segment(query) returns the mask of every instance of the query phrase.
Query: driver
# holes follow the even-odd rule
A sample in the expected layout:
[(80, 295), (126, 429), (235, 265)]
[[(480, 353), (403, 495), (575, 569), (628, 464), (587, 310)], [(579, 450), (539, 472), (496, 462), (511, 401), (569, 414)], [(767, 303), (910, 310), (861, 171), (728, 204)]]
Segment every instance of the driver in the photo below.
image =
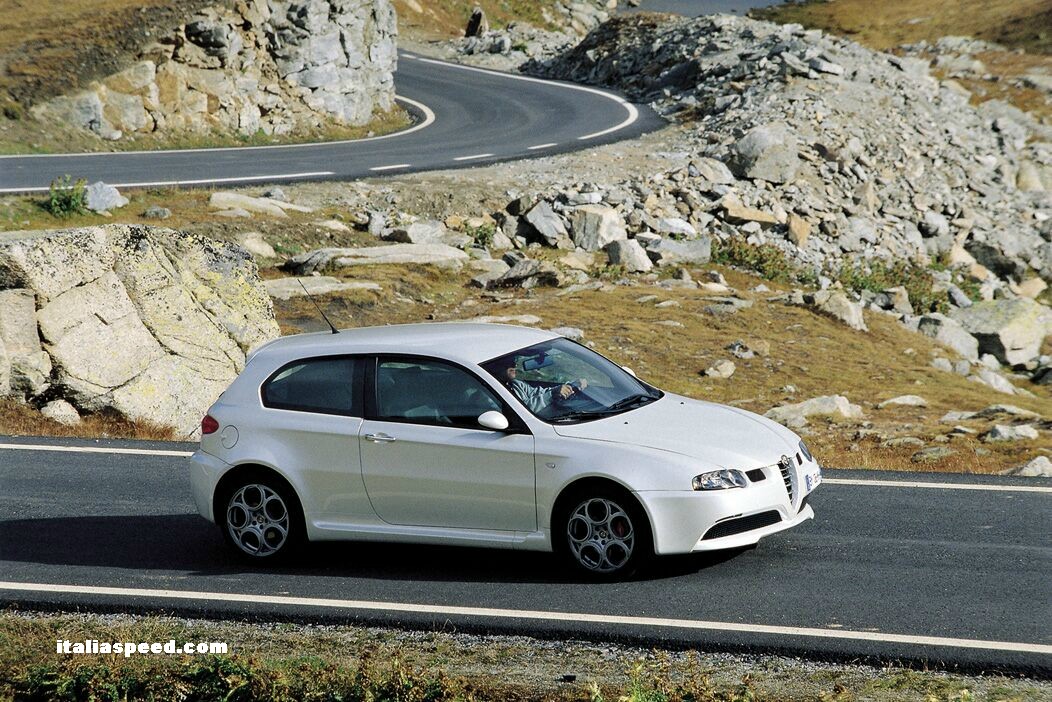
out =
[(582, 378), (577, 381), (547, 388), (533, 385), (517, 378), (517, 368), (514, 361), (509, 359), (503, 370), (504, 382), (520, 401), (534, 413), (539, 413), (554, 402), (557, 396), (564, 400), (570, 398), (578, 391), (587, 387), (587, 381)]

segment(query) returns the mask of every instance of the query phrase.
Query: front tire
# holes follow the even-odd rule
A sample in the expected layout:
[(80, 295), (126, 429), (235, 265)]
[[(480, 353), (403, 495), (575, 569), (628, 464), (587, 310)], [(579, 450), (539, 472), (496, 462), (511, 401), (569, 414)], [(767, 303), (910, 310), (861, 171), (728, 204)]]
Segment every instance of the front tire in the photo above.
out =
[(653, 555), (653, 545), (649, 522), (637, 501), (626, 492), (610, 489), (581, 491), (566, 501), (567, 508), (558, 522), (558, 530), (553, 536), (557, 550), (574, 569), (595, 579), (617, 579), (627, 577), (638, 571)]
[(274, 562), (286, 560), (304, 540), (303, 520), (298, 501), (287, 487), (270, 478), (254, 476), (242, 480), (232, 487), (222, 502), (223, 520), (220, 526), (226, 541), (241, 557), (253, 562)]

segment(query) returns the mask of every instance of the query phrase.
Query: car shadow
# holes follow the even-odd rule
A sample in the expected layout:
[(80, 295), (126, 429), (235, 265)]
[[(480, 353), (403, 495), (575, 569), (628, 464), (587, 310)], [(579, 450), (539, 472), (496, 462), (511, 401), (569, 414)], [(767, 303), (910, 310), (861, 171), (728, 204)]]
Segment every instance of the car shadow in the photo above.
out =
[[(363, 578), (398, 581), (504, 583), (559, 583), (592, 582), (588, 577), (574, 573), (552, 554), (501, 549), (363, 542), (323, 542), (310, 544), (299, 554), (280, 565), (248, 563), (226, 546), (218, 529), (194, 514), (170, 514), (29, 519), (0, 521), (0, 559), (9, 562), (78, 567), (117, 568), (141, 571), (185, 572), (197, 576), (266, 573), (338, 578)], [(741, 550), (657, 558), (634, 578), (651, 580), (691, 575), (734, 558)]]

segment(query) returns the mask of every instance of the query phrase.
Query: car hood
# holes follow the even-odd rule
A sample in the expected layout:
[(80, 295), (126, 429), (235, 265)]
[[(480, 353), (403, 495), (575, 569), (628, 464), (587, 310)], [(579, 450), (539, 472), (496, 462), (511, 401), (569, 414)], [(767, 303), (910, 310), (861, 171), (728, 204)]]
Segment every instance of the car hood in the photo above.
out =
[(700, 401), (668, 393), (659, 400), (634, 410), (601, 419), (576, 424), (554, 425), (555, 431), (561, 436), (634, 445), (686, 455), (720, 467), (747, 470), (776, 463), (784, 455), (791, 455), (797, 451), (799, 439), (793, 432), (778, 424), (751, 412), (723, 405)]

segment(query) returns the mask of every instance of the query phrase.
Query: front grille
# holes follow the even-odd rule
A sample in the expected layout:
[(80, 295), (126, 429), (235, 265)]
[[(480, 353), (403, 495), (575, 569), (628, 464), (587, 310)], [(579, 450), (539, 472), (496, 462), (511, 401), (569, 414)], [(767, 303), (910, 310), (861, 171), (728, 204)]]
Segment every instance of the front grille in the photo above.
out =
[(790, 503), (793, 503), (794, 495), (793, 483), (791, 473), (791, 461), (784, 457), (778, 464), (784, 483), (788, 493)]
[(782, 521), (776, 509), (752, 515), (730, 519), (719, 523), (710, 528), (703, 537), (703, 540), (715, 539), (742, 533), (772, 525)]

